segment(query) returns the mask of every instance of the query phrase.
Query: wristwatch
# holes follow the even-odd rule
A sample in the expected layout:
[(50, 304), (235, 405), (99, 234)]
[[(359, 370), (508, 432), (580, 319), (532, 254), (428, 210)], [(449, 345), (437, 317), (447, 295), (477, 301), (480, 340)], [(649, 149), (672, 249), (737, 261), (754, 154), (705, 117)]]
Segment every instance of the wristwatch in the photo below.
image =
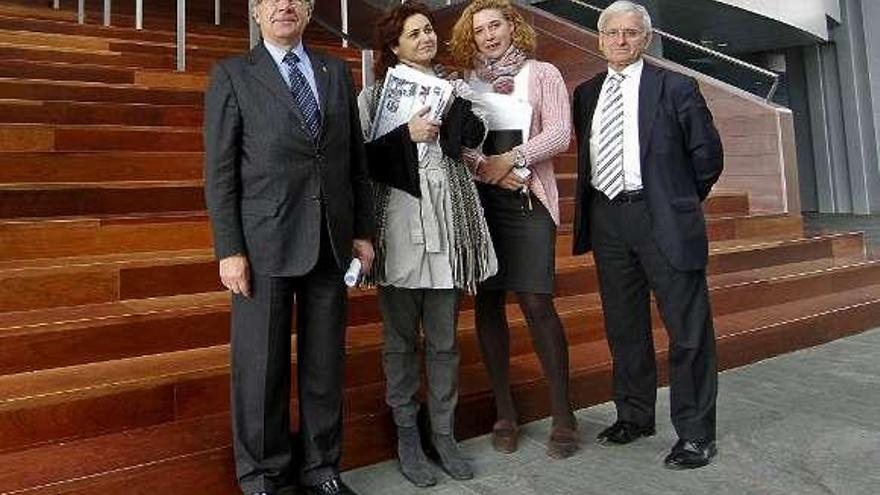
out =
[(516, 148), (511, 151), (513, 155), (513, 168), (526, 168), (527, 164), (526, 163), (526, 158), (523, 152), (520, 149)]
[(510, 152), (512, 153), (513, 165), (512, 172), (521, 179), (525, 180), (529, 178), (531, 174), (531, 170), (526, 166), (526, 160), (524, 155), (521, 150), (515, 149)]

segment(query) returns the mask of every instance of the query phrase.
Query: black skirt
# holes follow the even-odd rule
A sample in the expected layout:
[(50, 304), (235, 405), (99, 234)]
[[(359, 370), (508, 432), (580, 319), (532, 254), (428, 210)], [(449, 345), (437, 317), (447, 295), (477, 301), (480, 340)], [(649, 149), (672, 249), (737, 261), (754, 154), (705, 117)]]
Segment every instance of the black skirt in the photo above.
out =
[[(478, 189), (484, 211), (498, 261), (498, 273), (480, 284), (479, 289), (486, 290), (505, 290), (541, 294), (554, 294), (556, 226), (547, 208), (530, 192), (528, 197), (520, 192), (510, 191), (497, 186), (478, 183)], [(529, 209), (529, 197), (531, 201), (531, 209)]]

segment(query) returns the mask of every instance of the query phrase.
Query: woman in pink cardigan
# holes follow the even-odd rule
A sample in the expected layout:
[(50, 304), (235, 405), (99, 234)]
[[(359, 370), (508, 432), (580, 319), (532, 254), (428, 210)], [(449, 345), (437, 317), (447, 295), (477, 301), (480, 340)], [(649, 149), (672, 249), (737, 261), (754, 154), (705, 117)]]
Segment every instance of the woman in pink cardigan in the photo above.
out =
[(467, 152), (465, 159), (471, 164), (478, 182), (478, 188), (499, 263), (498, 274), (480, 285), (476, 297), (476, 325), (483, 357), (492, 386), (496, 404), (496, 421), (493, 428), (493, 445), (497, 451), (509, 453), (516, 450), (518, 435), (517, 416), (511, 394), (509, 378), (509, 332), (505, 310), (507, 291), (515, 292), (550, 388), (553, 423), (546, 454), (554, 458), (565, 458), (579, 450), (579, 438), (569, 399), (568, 342), (553, 303), (556, 229), (559, 223), (558, 194), (552, 158), (568, 148), (570, 140), (570, 107), (566, 87), (558, 69), (552, 65), (532, 58), (535, 47), (535, 33), (508, 0), (475, 0), (465, 8), (453, 29), (450, 47), (453, 55), (463, 67), (472, 67), (469, 83), (477, 93), (506, 95), (512, 99), (489, 95), (485, 99), (502, 100), (513, 108), (527, 104), (532, 108), (531, 123), (527, 141), (522, 143), (521, 133), (491, 131), (481, 151)]

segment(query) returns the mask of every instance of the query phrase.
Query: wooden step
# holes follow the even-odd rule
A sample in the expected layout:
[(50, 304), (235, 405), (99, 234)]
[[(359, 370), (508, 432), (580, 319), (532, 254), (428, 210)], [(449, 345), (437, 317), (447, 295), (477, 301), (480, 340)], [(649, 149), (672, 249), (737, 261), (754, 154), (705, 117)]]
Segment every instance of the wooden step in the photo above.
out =
[[(228, 345), (211, 347), (13, 375), (0, 376), (0, 450), (7, 450), (41, 442), (96, 435), (108, 431), (221, 412), (228, 408), (228, 353)], [(779, 304), (868, 286), (880, 279), (880, 262), (858, 264), (746, 283), (711, 290), (713, 308), (717, 317)], [(358, 387), (381, 381), (381, 331), (376, 323), (367, 330), (352, 329), (349, 334), (347, 387)], [(473, 329), (462, 327), (462, 363), (477, 363)], [(594, 306), (583, 310), (581, 321), (599, 322), (600, 308)], [(348, 416), (367, 413), (349, 410)], [(351, 401), (370, 401), (367, 397), (355, 398)], [(571, 330), (571, 313), (565, 313)], [(594, 329), (591, 340), (600, 340)], [(121, 411), (141, 412), (135, 416)], [(64, 422), (49, 418), (67, 418)], [(517, 332), (525, 337), (524, 329)], [(462, 382), (468, 381), (463, 373)]]
[[(876, 327), (880, 319), (880, 285), (870, 285), (849, 290), (727, 315), (714, 319), (719, 357), (719, 370), (729, 369), (795, 350), (816, 345)], [(576, 408), (588, 406), (611, 399), (611, 381), (610, 356), (606, 342), (596, 341), (570, 347), (571, 384), (572, 400)], [(513, 390), (521, 421), (529, 421), (545, 417), (550, 413), (547, 387), (535, 355), (525, 355), (514, 359), (511, 366), (512, 382), (519, 383)], [(494, 421), (493, 400), (485, 385), (486, 393), (463, 396), (459, 402), (456, 426), (462, 437), (489, 432)], [(668, 340), (662, 329), (654, 329), (660, 385), (668, 384), (666, 365)], [(488, 381), (476, 364), (473, 368), (462, 370), (460, 383), (468, 385)], [(393, 452), (390, 448), (385, 455), (390, 458)], [(392, 438), (391, 430), (382, 433)]]
[(3, 15), (27, 18), (50, 19), (72, 22), (76, 22), (76, 17), (75, 13), (68, 10), (56, 10), (52, 9), (47, 6), (35, 6), (33, 2), (24, 2), (20, 0), (17, 2), (6, 2), (0, 5), (0, 11)]
[[(705, 213), (718, 215), (723, 214), (733, 215), (736, 214), (747, 214), (749, 211), (749, 200), (746, 194), (727, 192), (712, 193), (708, 199), (704, 202), (703, 207)], [(574, 206), (570, 199), (575, 197), (577, 185), (577, 173), (572, 173), (560, 172), (557, 167), (556, 173), (557, 185), (559, 197), (567, 203), (560, 205), (561, 209), (566, 211), (566, 215), (570, 216), (572, 213), (568, 211)], [(558, 157), (555, 162), (558, 163)]]
[[(106, 215), (118, 214), (197, 210), (204, 207), (203, 186), (201, 180), (189, 181), (146, 181), (47, 183), (24, 183), (0, 184), (0, 218)], [(58, 140), (67, 138), (69, 148), (86, 147), (145, 147), (159, 140), (151, 141), (155, 133), (160, 133), (166, 142), (178, 142), (195, 137), (195, 130), (188, 133), (177, 130), (167, 136), (159, 129), (139, 130), (133, 131), (125, 127), (113, 130), (102, 128), (100, 132), (90, 133), (91, 143), (71, 143), (76, 138), (67, 135), (72, 127), (54, 127), (54, 147), (65, 146)], [(564, 197), (560, 202), (562, 206), (562, 222), (571, 222), (573, 218), (573, 199)], [(4, 128), (0, 123), (0, 137)], [(722, 201), (717, 203), (723, 207), (726, 203)], [(44, 128), (39, 128), (36, 132), (43, 132)], [(76, 132), (82, 132), (81, 128), (75, 128)], [(193, 145), (188, 141), (186, 146)]]
[[(707, 234), (710, 241), (718, 241), (747, 238), (788, 238), (801, 236), (803, 232), (803, 222), (800, 216), (777, 214), (766, 214), (760, 213), (747, 215), (735, 214), (730, 215), (724, 214), (706, 216), (706, 222)], [(571, 223), (566, 223), (564, 219), (572, 217), (572, 199), (564, 198), (560, 200), (561, 210), (563, 205), (568, 204), (568, 213), (562, 217), (563, 222), (558, 229), (556, 248), (557, 253), (571, 253), (572, 245), (571, 238), (572, 228)]]
[(119, 182), (31, 184), (22, 183), (8, 185), (0, 184), (0, 218), (73, 216), (85, 215), (121, 214), (196, 210), (205, 206), (203, 183), (201, 179), (180, 181)]
[[(179, 252), (139, 253), (25, 261), (8, 261), (0, 264), (0, 273), (7, 282), (6, 288), (0, 288), (0, 293), (9, 296), (1, 298), (0, 311), (19, 311), (91, 303), (102, 303), (222, 290), (217, 281), (217, 269), (211, 250), (191, 250)], [(783, 241), (757, 242), (742, 241), (724, 246), (714, 246), (710, 254), (709, 273), (716, 274), (822, 259), (856, 261), (865, 259), (862, 234), (846, 234)], [(557, 261), (556, 294), (562, 296), (595, 291), (595, 269), (591, 256), (569, 257), (561, 254)], [(91, 290), (75, 290), (83, 277), (105, 281)], [(353, 324), (370, 321), (374, 314), (353, 314)], [(31, 294), (36, 297), (13, 297), (17, 294)]]
[(12, 99), (46, 101), (112, 102), (121, 103), (140, 103), (166, 105), (177, 105), (200, 106), (203, 100), (203, 92), (193, 90), (179, 90), (171, 88), (153, 89), (135, 85), (50, 81), (38, 79), (0, 78), (0, 99)]
[[(43, 183), (47, 184), (60, 183), (65, 184), (80, 183), (152, 181), (192, 181), (201, 179), (203, 167), (203, 154), (199, 152), (168, 152), (160, 151), (138, 152), (119, 152), (115, 151), (101, 152), (12, 152), (0, 151), (0, 184)], [(133, 115), (142, 109), (144, 114), (151, 115), (153, 106), (126, 106), (126, 111)], [(73, 107), (78, 114), (87, 113), (91, 105), (81, 104)], [(180, 120), (186, 120), (189, 107), (160, 107), (161, 108), (181, 108)], [(178, 113), (172, 111), (161, 117), (170, 119)], [(99, 109), (92, 109), (99, 113), (104, 113)], [(113, 112), (111, 105), (107, 112)], [(88, 108), (82, 111), (82, 105)]]
[[(84, 33), (74, 34), (47, 32), (38, 32), (27, 30), (18, 30), (0, 29), (0, 43), (16, 46), (41, 46), (59, 48), (73, 48), (83, 50), (116, 52), (121, 53), (144, 53), (158, 55), (176, 55), (176, 43), (172, 41), (136, 41), (114, 38), (112, 30), (108, 30), (104, 36), (89, 36)], [(246, 51), (247, 38), (242, 39), (241, 48), (234, 48), (224, 43), (216, 45), (210, 39), (205, 39), (206, 45), (201, 47), (197, 41), (204, 38), (187, 39), (187, 55), (198, 57), (216, 59), (229, 57)], [(354, 52), (348, 51), (338, 51), (349, 55)]]
[(63, 125), (107, 125), (130, 126), (170, 126), (197, 127), (202, 125), (203, 108), (199, 106), (108, 103), (88, 103), (7, 99), (0, 101), (0, 123), (58, 124)]
[[(206, 213), (200, 211), (187, 214), (152, 214), (87, 218), (27, 219), (0, 221), (0, 259), (20, 259), (128, 252), (206, 248), (210, 246), (209, 228)], [(709, 217), (707, 221), (710, 240), (726, 240), (739, 238), (776, 237), (795, 237), (803, 234), (801, 218), (781, 215), (761, 215), (741, 216), (729, 216)], [(560, 254), (571, 253), (570, 225), (562, 225), (559, 229), (556, 252)], [(142, 246), (116, 235), (120, 230), (145, 242)]]
[[(65, 21), (50, 19), (26, 18), (0, 14), (0, 29), (9, 30), (87, 36), (149, 42), (175, 43), (176, 32), (165, 30), (147, 29), (137, 30), (132, 27), (118, 26), (106, 27), (101, 25), (87, 24), (80, 25)], [(247, 32), (225, 35), (213, 35), (190, 32), (187, 35), (187, 40), (197, 45), (221, 46), (233, 49), (246, 50), (248, 45)], [(315, 31), (307, 29), (305, 35), (307, 39)]]
[(0, 43), (24, 46), (44, 46), (62, 48), (73, 48), (82, 50), (101, 51), (110, 51), (109, 45), (110, 41), (106, 39), (102, 38), (87, 36), (64, 34), (32, 32), (17, 30), (0, 30)]
[(148, 151), (153, 150), (172, 151), (202, 151), (202, 133), (200, 129), (192, 127), (108, 126), (56, 125), (26, 124), (0, 124), (0, 144), (5, 151)]
[[(84, 439), (0, 455), (4, 468), (0, 473), (0, 490), (5, 493), (39, 489), (40, 493), (95, 493), (116, 487), (137, 486), (137, 493), (155, 493), (158, 487), (180, 494), (180, 479), (198, 479), (214, 493), (234, 493), (228, 421), (224, 413)], [(825, 295), (802, 302), (778, 305), (768, 309), (742, 313), (716, 319), (720, 369), (732, 368), (781, 353), (821, 343), (870, 328), (880, 317), (880, 286), (871, 286), (841, 293)], [(610, 396), (610, 359), (604, 342), (592, 342), (571, 347), (570, 352), (573, 401), (578, 408), (607, 400)], [(393, 456), (392, 425), (385, 408), (345, 424), (344, 468), (351, 468)], [(462, 369), (462, 392), (457, 415), (458, 436), (464, 438), (488, 432), (494, 419), (492, 402), (481, 363)], [(550, 412), (546, 396), (546, 385), (534, 356), (521, 356), (511, 368), (514, 393), (522, 422), (546, 416)], [(665, 338), (657, 333), (658, 365), (665, 370)], [(172, 473), (174, 483), (165, 483), (163, 473)], [(743, 325), (744, 321), (758, 322), (754, 325)]]
[(54, 62), (10, 59), (2, 59), (0, 63), (0, 77), (9, 78), (24, 77), (30, 79), (41, 79), (61, 81), (82, 81), (127, 84), (135, 83), (135, 71), (131, 69), (85, 64), (74, 64), (62, 62)]
[(205, 248), (211, 245), (210, 228), (204, 211), (185, 214), (137, 215), (84, 218), (70, 218), (0, 221), (0, 259), (6, 260), (130, 252), (141, 252)]
[[(192, 280), (203, 278), (208, 290), (220, 290), (214, 263), (205, 262), (204, 253), (195, 251), (190, 254), (194, 263), (188, 271), (178, 270), (174, 279), (160, 268), (150, 267), (161, 253), (151, 253), (125, 260), (106, 260), (98, 267), (87, 265), (90, 260), (72, 261), (56, 268), (47, 261), (40, 268), (0, 270), (11, 293), (28, 294), (29, 287), (40, 286), (43, 294), (39, 304), (66, 296), (64, 285), (57, 277), (66, 275), (74, 279), (91, 281), (69, 299), (70, 306), (0, 314), (0, 375), (221, 344), (228, 342), (228, 296), (222, 291), (158, 297), (154, 294), (134, 300), (124, 295), (150, 285), (142, 280), (152, 274), (183, 294), (193, 289)], [(715, 309), (719, 315), (739, 307), (732, 289), (769, 277), (780, 277), (809, 270), (815, 271), (863, 261), (844, 247), (862, 241), (861, 235), (851, 234), (765, 245), (743, 246), (740, 251), (730, 248), (713, 255), (710, 267), (714, 273), (710, 280), (713, 287), (729, 287), (724, 305)], [(556, 299), (557, 309), (570, 325), (590, 327), (590, 334), (570, 335), (571, 340), (600, 337), (602, 328), (597, 315), (582, 316), (583, 309), (598, 307), (594, 268), (588, 265), (578, 270), (568, 270), (568, 275), (579, 289)], [(380, 320), (373, 291), (352, 291), (349, 322), (352, 326), (377, 324)], [(472, 328), (472, 299), (463, 300), (462, 328)], [(787, 264), (769, 269), (768, 264), (787, 254), (791, 255)], [(102, 286), (119, 287), (119, 293), (99, 290), (101, 275), (110, 280)], [(513, 321), (522, 320), (515, 302), (511, 297), (510, 316)], [(77, 352), (70, 352), (70, 342), (77, 342)], [(185, 256), (182, 252), (176, 260), (183, 263)], [(475, 346), (470, 354), (476, 356)]]
[(33, 45), (24, 45), (0, 42), (0, 59), (26, 60), (56, 62), (76, 64), (87, 64), (105, 67), (119, 67), (133, 69), (162, 69), (173, 70), (175, 66), (175, 61), (173, 57), (165, 55), (120, 53), (107, 50), (90, 50), (65, 47), (60, 47)]

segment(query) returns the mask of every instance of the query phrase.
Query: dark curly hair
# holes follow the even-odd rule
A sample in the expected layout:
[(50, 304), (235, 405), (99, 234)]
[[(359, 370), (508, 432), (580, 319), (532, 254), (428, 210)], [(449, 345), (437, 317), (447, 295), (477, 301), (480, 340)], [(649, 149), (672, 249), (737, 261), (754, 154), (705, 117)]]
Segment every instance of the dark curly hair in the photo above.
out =
[(378, 53), (374, 60), (373, 67), (376, 81), (381, 81), (389, 68), (397, 64), (398, 60), (392, 49), (398, 45), (398, 41), (402, 33), (405, 21), (411, 16), (419, 14), (424, 15), (434, 26), (435, 22), (434, 17), (429, 7), (418, 0), (404, 2), (395, 7), (381, 18), (376, 25), (374, 45)]

